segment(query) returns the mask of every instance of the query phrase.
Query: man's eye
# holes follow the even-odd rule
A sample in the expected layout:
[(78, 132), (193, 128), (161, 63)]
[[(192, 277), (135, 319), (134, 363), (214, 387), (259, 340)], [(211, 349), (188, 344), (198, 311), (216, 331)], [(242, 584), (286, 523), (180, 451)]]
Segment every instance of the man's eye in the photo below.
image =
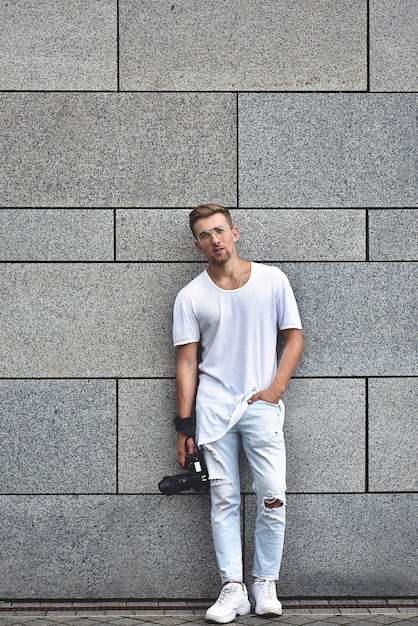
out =
[(214, 228), (214, 230), (216, 234), (220, 234), (224, 232), (226, 228), (227, 227), (221, 226)]
[(205, 231), (200, 234), (200, 239), (204, 239), (202, 240), (209, 238), (210, 234), (208, 231)]

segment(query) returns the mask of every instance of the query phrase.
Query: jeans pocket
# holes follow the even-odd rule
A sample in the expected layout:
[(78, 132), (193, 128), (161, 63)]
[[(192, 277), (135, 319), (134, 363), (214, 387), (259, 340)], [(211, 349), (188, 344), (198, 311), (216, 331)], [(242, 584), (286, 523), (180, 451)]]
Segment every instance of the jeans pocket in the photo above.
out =
[(261, 399), (260, 399), (256, 401), (259, 402), (265, 405), (272, 407), (278, 408), (280, 405), (280, 401), (277, 403), (273, 403), (265, 401)]

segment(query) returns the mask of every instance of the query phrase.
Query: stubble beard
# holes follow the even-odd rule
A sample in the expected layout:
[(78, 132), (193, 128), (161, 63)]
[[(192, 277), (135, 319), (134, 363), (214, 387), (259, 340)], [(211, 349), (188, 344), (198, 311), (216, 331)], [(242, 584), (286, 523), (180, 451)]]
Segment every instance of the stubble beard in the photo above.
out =
[(224, 249), (225, 254), (220, 257), (211, 256), (210, 259), (213, 264), (218, 266), (222, 266), (228, 262), (231, 258), (232, 257), (232, 253)]
[(213, 265), (220, 267), (226, 264), (232, 257), (234, 253), (235, 249), (235, 244), (233, 244), (233, 248), (230, 250), (225, 247), (223, 249), (224, 255), (223, 253), (221, 257), (218, 257), (213, 254), (212, 253), (209, 257), (208, 255), (208, 261), (213, 263)]

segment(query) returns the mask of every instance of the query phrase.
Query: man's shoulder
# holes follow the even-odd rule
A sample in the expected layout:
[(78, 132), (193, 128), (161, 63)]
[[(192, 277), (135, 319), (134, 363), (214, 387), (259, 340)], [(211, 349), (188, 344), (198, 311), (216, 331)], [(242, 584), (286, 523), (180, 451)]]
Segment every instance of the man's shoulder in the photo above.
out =
[(206, 271), (204, 270), (196, 276), (180, 289), (178, 293), (177, 298), (190, 296), (190, 295), (200, 291), (204, 285), (205, 281), (205, 277)]
[(274, 265), (268, 265), (256, 262), (252, 262), (253, 271), (255, 275), (273, 279), (274, 280), (283, 279), (287, 276), (280, 268)]

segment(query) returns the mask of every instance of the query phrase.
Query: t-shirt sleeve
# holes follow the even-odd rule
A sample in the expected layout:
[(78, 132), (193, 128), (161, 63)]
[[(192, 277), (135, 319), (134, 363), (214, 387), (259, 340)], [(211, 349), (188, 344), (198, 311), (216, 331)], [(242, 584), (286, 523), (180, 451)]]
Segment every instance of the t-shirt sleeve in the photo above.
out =
[(175, 301), (173, 311), (173, 325), (172, 329), (173, 345), (177, 346), (200, 341), (200, 332), (197, 320), (194, 314), (191, 304), (185, 296), (180, 291)]
[(278, 318), (278, 326), (280, 330), (283, 330), (293, 328), (301, 329), (302, 325), (297, 303), (292, 288), (286, 275), (282, 274), (282, 287), (276, 299), (277, 312)]

